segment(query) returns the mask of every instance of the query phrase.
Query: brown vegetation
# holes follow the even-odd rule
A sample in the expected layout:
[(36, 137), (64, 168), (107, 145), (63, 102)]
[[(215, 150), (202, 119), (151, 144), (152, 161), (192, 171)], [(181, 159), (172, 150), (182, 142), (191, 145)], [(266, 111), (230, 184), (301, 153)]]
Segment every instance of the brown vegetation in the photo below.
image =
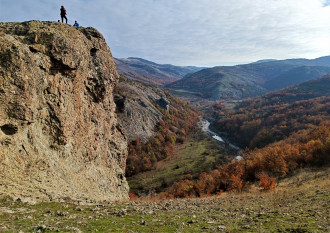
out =
[(183, 102), (167, 94), (167, 99), (171, 102), (169, 112), (157, 106), (158, 110), (161, 111), (164, 117), (157, 125), (155, 131), (156, 135), (150, 139), (147, 143), (141, 143), (140, 140), (136, 140), (128, 144), (128, 153), (126, 172), (126, 176), (131, 176), (141, 172), (151, 170), (156, 162), (164, 159), (173, 153), (176, 144), (184, 142), (188, 133), (194, 128), (198, 120), (198, 115), (196, 111), (185, 102)]
[(318, 126), (329, 120), (330, 104), (330, 97), (322, 97), (305, 100), (301, 100), (288, 103), (288, 101), (282, 102), (285, 96), (280, 97), (275, 95), (267, 99), (260, 98), (247, 100), (248, 101), (242, 103), (241, 107), (237, 111), (227, 112), (218, 111), (217, 117), (221, 119), (214, 125), (216, 129), (223, 132), (229, 132), (233, 139), (243, 147), (256, 148), (261, 148), (273, 142), (281, 140), (293, 133), (299, 130), (310, 128), (310, 125)]
[(257, 149), (250, 151), (246, 151), (244, 158), (239, 161), (234, 161), (216, 169), (209, 174), (202, 173), (197, 181), (192, 181), (187, 179), (176, 183), (168, 189), (166, 193), (161, 195), (169, 198), (176, 197), (180, 198), (185, 197), (199, 197), (224, 191), (233, 191), (240, 192), (252, 181), (260, 180), (260, 188), (265, 191), (274, 190), (275, 188), (276, 177), (281, 178), (302, 166), (311, 165), (319, 165), (328, 163), (330, 159), (330, 126), (329, 122), (322, 126), (311, 128), (307, 130), (302, 130), (293, 134), (286, 139), (276, 143), (271, 144), (261, 149)]

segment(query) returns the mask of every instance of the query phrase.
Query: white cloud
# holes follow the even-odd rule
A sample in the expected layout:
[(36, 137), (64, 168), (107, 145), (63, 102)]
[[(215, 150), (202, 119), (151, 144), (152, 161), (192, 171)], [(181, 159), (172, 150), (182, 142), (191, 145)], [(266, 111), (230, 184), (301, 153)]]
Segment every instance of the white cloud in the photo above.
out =
[(197, 65), (220, 64), (231, 62), (247, 62), (265, 58), (275, 58), (280, 59), (298, 57), (304, 57), (311, 58), (330, 54), (330, 11), (329, 0), (202, 0), (107, 0), (74, 0), (67, 2), (46, 0), (1, 0), (0, 21), (18, 21), (35, 19), (56, 21), (59, 17), (59, 6), (64, 4), (68, 12), (68, 18), (72, 24), (75, 18), (84, 26), (92, 26), (103, 32), (115, 57), (138, 56), (161, 63), (168, 63), (184, 65)]

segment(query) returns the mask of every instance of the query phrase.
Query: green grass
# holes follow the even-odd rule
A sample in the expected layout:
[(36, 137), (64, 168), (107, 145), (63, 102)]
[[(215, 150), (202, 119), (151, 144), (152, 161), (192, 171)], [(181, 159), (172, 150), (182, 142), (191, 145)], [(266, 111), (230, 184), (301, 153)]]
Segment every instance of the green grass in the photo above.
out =
[(330, 228), (329, 223), (330, 193), (329, 168), (316, 179), (312, 171), (302, 176), (307, 177), (302, 184), (297, 185), (294, 177), (288, 178), (289, 182), (282, 180), (276, 192), (266, 193), (259, 191), (253, 186), (248, 193), (234, 194), (226, 193), (216, 197), (193, 199), (181, 199), (162, 201), (158, 201), (111, 203), (100, 205), (79, 205), (72, 203), (54, 203), (28, 204), (10, 199), (0, 199), (0, 232), (51, 232), (188, 232), (291, 232), (329, 232)]
[(163, 161), (161, 161), (157, 164), (157, 168), (154, 170), (139, 174), (128, 178), (129, 187), (131, 192), (142, 193), (147, 193), (151, 190), (161, 191), (165, 188), (172, 185), (176, 181), (186, 178), (187, 174), (191, 174), (193, 178), (197, 178), (201, 172), (209, 172), (212, 170), (223, 161), (226, 161), (224, 150), (216, 140), (208, 138), (201, 132), (197, 132), (194, 136), (190, 137), (186, 142), (177, 149), (175, 155)]

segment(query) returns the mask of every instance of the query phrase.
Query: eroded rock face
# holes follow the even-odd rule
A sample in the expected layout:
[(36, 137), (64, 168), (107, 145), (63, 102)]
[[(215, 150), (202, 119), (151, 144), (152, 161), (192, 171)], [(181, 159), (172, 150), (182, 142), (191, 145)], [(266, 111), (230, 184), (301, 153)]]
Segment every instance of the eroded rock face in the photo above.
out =
[[(160, 108), (163, 108), (168, 111), (169, 103), (166, 99), (165, 94), (161, 89), (155, 86), (142, 83), (141, 82), (122, 78), (122, 81), (117, 85), (115, 93), (115, 100), (117, 104), (117, 111), (119, 120), (125, 131), (128, 141), (133, 141), (138, 139), (145, 143), (153, 136), (155, 135), (155, 127), (158, 122), (162, 120), (163, 115), (156, 106), (158, 104)], [(167, 104), (160, 106), (160, 103), (164, 103), (165, 99)]]
[(22, 198), (37, 200), (55, 200), (59, 198), (84, 199), (101, 201), (106, 200), (120, 200), (128, 198), (128, 186), (124, 176), (126, 158), (127, 154), (127, 144), (117, 120), (115, 113), (115, 104), (113, 98), (113, 89), (119, 79), (110, 50), (101, 34), (93, 28), (76, 28), (60, 23), (31, 21), (22, 23), (0, 23), (0, 192)]

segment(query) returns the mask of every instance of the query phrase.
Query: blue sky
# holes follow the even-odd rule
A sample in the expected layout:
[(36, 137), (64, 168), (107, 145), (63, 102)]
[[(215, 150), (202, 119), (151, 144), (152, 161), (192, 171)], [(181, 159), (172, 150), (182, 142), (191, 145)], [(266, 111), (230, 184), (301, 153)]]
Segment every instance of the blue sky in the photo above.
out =
[(62, 4), (66, 7), (70, 25), (76, 20), (83, 26), (91, 26), (97, 28), (105, 37), (115, 57), (121, 58), (133, 56), (140, 57), (163, 64), (208, 66), (244, 63), (270, 58), (278, 59), (295, 58), (312, 58), (330, 55), (330, 0), (186, 0), (72, 0), (68, 1), (50, 0), (0, 0), (0, 21), (4, 22), (13, 21), (24, 21), (36, 19), (40, 20), (55, 21), (59, 20), (59, 9)]

